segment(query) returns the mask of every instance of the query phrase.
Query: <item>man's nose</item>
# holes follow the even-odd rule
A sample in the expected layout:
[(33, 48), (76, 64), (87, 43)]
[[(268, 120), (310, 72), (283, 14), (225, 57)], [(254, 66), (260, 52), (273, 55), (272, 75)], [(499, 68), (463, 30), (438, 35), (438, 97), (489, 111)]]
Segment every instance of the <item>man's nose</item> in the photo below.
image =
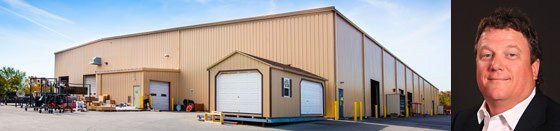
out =
[(492, 60), (490, 67), (490, 70), (493, 71), (499, 71), (503, 70), (503, 59), (498, 57), (494, 57)]

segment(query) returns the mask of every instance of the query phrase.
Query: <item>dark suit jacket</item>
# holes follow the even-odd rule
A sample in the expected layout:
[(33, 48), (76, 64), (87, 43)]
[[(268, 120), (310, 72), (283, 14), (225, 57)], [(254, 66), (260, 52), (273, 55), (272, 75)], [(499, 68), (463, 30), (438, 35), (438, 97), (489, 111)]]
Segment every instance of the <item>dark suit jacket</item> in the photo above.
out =
[[(553, 130), (560, 131), (560, 105), (541, 93), (537, 87), (535, 96), (526, 109), (523, 113), (521, 117), (514, 130), (517, 131), (531, 131), (536, 130), (540, 131), (545, 130)], [(460, 111), (455, 114), (452, 121), (452, 130), (457, 131), (477, 131), (482, 130), (484, 123), (478, 124), (477, 113), (480, 106), (478, 106), (469, 110)]]

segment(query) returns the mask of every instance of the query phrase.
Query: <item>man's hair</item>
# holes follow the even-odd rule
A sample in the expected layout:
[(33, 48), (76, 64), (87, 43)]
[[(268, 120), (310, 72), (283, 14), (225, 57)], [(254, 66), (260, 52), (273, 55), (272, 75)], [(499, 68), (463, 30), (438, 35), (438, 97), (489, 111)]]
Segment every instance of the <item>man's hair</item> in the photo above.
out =
[[(542, 62), (542, 52), (540, 47), (538, 38), (537, 33), (534, 28), (531, 24), (530, 18), (524, 13), (520, 10), (516, 8), (498, 8), (490, 14), (482, 19), (481, 20), (478, 26), (475, 41), (475, 58), (476, 58), (478, 42), (482, 33), (488, 28), (499, 29), (512, 29), (519, 32), (523, 34), (523, 35), (527, 40), (529, 47), (531, 56), (530, 57), (531, 63), (533, 63), (538, 59)], [(538, 77), (536, 82), (536, 86), (538, 87), (543, 83), (542, 74), (539, 70)]]

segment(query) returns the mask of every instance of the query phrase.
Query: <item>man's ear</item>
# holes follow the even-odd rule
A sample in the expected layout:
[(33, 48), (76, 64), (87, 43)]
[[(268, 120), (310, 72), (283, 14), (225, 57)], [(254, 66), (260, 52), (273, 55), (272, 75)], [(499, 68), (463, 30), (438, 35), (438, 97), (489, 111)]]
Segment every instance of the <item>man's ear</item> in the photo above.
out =
[(532, 69), (533, 79), (536, 80), (538, 79), (539, 69), (540, 71), (540, 59), (536, 59), (532, 64), (531, 67)]

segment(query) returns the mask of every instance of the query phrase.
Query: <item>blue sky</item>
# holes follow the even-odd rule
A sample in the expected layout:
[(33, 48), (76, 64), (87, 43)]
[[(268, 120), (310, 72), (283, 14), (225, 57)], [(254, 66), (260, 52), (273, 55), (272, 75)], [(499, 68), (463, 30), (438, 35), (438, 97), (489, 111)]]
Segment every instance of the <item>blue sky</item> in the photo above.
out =
[(329, 6), (333, 6), (384, 46), (417, 72), (441, 90), (450, 90), (451, 72), (451, 5), (450, 0), (428, 0), (416, 1), (394, 0), (360, 0), (352, 1), (348, 0), (328, 1), (308, 0), (304, 1), (296, 0), (96, 0), (92, 1), (72, 0), (47, 1), (43, 0), (30, 1), (18, 0), (0, 0), (0, 66), (9, 66), (25, 71), (28, 75), (54, 77), (54, 52), (101, 38), (113, 36), (197, 24), (295, 11)]

